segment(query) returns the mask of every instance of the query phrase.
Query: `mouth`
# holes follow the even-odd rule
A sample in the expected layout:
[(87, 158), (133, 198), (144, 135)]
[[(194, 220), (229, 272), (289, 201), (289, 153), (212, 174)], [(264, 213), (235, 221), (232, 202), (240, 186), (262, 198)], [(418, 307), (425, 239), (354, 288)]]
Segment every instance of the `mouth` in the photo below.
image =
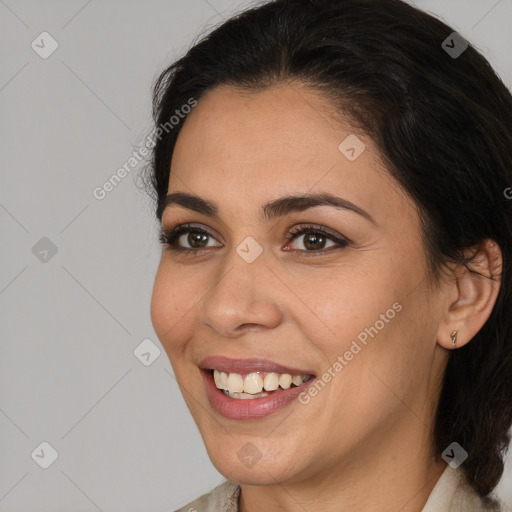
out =
[(296, 399), (302, 391), (316, 379), (315, 375), (311, 371), (297, 368), (289, 368), (267, 360), (237, 360), (221, 357), (211, 357), (202, 361), (199, 365), (205, 383), (211, 406), (223, 416), (234, 419), (257, 419), (275, 412)]
[(265, 397), (291, 388), (298, 387), (313, 378), (315, 375), (307, 374), (297, 374), (269, 372), (253, 372), (246, 374), (242, 374), (234, 372), (228, 373), (215, 369), (210, 371), (216, 386), (219, 389), (227, 396), (234, 399), (252, 399)]

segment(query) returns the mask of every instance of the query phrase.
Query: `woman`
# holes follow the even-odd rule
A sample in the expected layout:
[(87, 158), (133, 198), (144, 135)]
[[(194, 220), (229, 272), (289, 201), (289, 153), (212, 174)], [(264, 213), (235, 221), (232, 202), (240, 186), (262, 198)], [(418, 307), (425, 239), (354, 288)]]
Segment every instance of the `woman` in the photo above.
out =
[(148, 185), (156, 201), (164, 246), (154, 285), (151, 318), (212, 461), (227, 481), (180, 511), (372, 511), (431, 512), (501, 510), (490, 494), (503, 473), (503, 456), (512, 419), (511, 245), (512, 237), (512, 96), (484, 58), (449, 26), (400, 0), (273, 0), (226, 21), (161, 74), (154, 88), (155, 145)]

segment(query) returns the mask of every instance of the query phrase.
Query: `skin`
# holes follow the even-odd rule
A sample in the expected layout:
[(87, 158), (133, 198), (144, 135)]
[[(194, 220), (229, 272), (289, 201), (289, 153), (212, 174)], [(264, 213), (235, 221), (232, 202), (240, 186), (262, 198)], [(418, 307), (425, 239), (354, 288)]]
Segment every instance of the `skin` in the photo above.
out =
[[(438, 288), (428, 288), (426, 256), (416, 207), (384, 167), (370, 138), (356, 131), (349, 122), (327, 116), (328, 101), (299, 83), (285, 83), (250, 94), (224, 85), (206, 93), (188, 116), (178, 138), (171, 165), (169, 192), (193, 193), (217, 204), (220, 211), (218, 220), (173, 204), (165, 210), (162, 221), (164, 229), (191, 222), (212, 234), (206, 244), (193, 246), (185, 234), (180, 239), (181, 247), (204, 247), (201, 253), (186, 255), (164, 248), (152, 291), (151, 316), (155, 330), (167, 353), (186, 402), (199, 429), (212, 462), (226, 478), (242, 486), (240, 505), (241, 512), (313, 510), (355, 512), (420, 512), (447, 464), (433, 455), (432, 428), (442, 378), (452, 346), (450, 333), (458, 328), (457, 348), (468, 342), (487, 320), (498, 294), (499, 283), (454, 266)], [(288, 366), (310, 369), (320, 377), (366, 328), (371, 327), (396, 301), (403, 307), (306, 406), (296, 401), (264, 419), (246, 421), (227, 419), (217, 414), (209, 403), (197, 364), (206, 356), (221, 355), (236, 358), (266, 358)], [(325, 191), (349, 200), (372, 216), (376, 224), (352, 211), (323, 205), (266, 222), (259, 217), (261, 205), (283, 195)], [(298, 224), (321, 226), (351, 240), (346, 248), (327, 239), (314, 256), (306, 234), (289, 241), (285, 233)], [(491, 242), (483, 244), (476, 256), (480, 271), (489, 273), (501, 263), (499, 247)], [(341, 141), (354, 132), (367, 148), (355, 161), (350, 161), (337, 149)], [(250, 265), (236, 253), (237, 246), (250, 235), (264, 248), (262, 254)], [(236, 454), (250, 442), (260, 451), (261, 459), (249, 469)]]

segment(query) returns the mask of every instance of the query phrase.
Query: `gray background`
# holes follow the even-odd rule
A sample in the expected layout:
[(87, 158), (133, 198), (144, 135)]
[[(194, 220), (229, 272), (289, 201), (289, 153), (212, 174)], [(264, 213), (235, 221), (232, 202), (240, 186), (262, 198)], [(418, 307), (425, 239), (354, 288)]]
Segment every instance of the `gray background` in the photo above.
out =
[[(206, 31), (233, 12), (249, 4), (240, 0), (88, 1), (0, 0), (1, 67), (0, 72), (1, 148), (0, 228), (2, 233), (0, 275), (1, 345), (0, 370), (0, 512), (31, 511), (171, 511), (212, 488), (224, 479), (210, 463), (197, 430), (182, 399), (165, 353), (151, 348), (148, 367), (134, 356), (133, 350), (147, 337), (161, 349), (150, 322), (149, 305), (159, 251), (150, 200), (137, 188), (140, 165), (100, 201), (91, 193), (128, 160), (150, 131), (150, 86), (155, 75), (187, 49), (195, 36)], [(413, 3), (443, 18), (484, 53), (508, 86), (512, 86), (512, 0), (428, 0)], [(43, 60), (30, 45), (45, 30), (60, 46), (51, 56)], [(512, 466), (510, 459), (497, 493), (512, 511)], [(58, 457), (47, 470), (39, 467), (52, 456), (41, 442), (46, 441), (58, 452)], [(45, 237), (57, 248), (56, 254), (40, 252), (49, 247)]]

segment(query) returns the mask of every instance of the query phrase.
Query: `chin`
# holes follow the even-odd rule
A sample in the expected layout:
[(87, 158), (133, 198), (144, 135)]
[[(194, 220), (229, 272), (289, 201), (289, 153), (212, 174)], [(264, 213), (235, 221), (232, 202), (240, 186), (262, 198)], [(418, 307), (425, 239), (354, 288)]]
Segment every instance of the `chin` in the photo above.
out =
[(287, 464), (280, 463), (276, 465), (269, 462), (262, 458), (252, 466), (247, 465), (239, 460), (236, 453), (233, 453), (231, 457), (211, 458), (213, 464), (216, 468), (225, 478), (234, 483), (240, 485), (275, 485), (287, 480), (291, 477), (290, 468)]
[(265, 438), (248, 438), (244, 436), (243, 440), (234, 436), (224, 438), (222, 443), (215, 439), (205, 445), (210, 459), (217, 470), (228, 480), (239, 485), (274, 485), (287, 481), (296, 476), (298, 472), (302, 472), (300, 462), (293, 456), (288, 456), (284, 453), (281, 445), (277, 451), (273, 449), (271, 441)]

